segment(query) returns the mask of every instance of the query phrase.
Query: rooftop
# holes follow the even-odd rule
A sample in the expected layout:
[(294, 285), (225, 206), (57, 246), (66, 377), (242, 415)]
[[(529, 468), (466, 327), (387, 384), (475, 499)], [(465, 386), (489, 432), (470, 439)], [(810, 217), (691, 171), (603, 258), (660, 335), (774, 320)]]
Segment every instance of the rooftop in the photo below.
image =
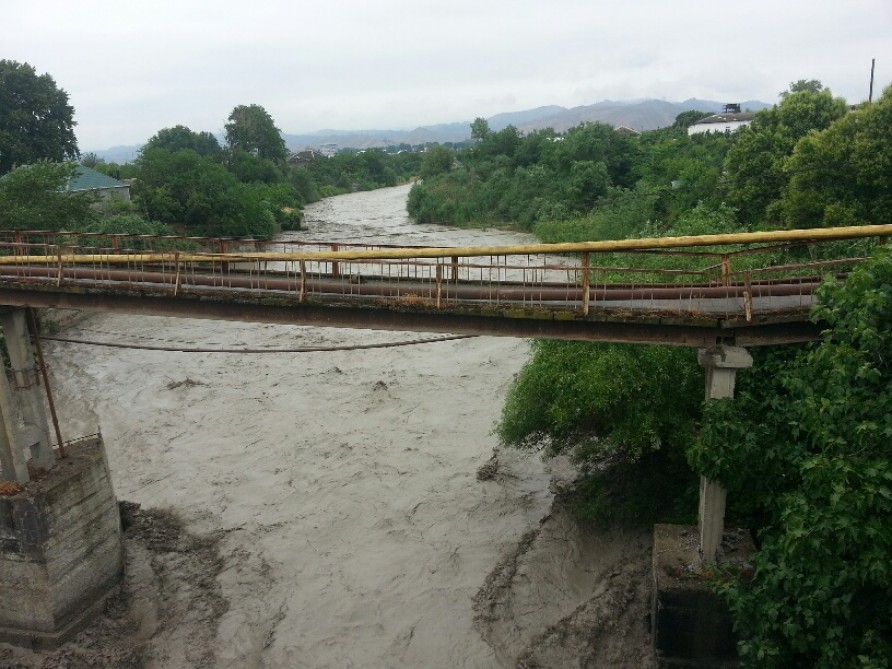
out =
[(80, 191), (104, 189), (119, 188), (127, 188), (128, 184), (103, 174), (93, 169), (81, 165), (77, 165), (75, 176), (69, 181), (66, 190), (71, 191)]

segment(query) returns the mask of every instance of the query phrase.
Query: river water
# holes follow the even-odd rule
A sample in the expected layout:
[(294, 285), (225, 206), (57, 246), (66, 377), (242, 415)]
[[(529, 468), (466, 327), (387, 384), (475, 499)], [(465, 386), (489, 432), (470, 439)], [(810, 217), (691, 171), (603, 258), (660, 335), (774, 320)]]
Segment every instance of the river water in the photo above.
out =
[[(536, 455), (498, 450), (493, 432), (509, 382), (528, 357), (528, 343), (519, 339), (481, 338), (368, 350), (252, 355), (123, 350), (54, 343), (47, 344), (66, 439), (102, 430), (118, 498), (174, 512), (193, 534), (215, 538), (220, 568), (213, 585), (227, 604), (207, 617), (190, 604), (208, 584), (182, 564), (176, 599), (166, 581), (155, 588), (153, 621), (141, 624), (152, 667), (513, 667), (525, 656), (530, 666), (643, 666), (638, 647), (646, 641), (642, 612), (627, 603), (641, 594), (637, 578), (648, 546), (642, 536), (583, 535), (565, 514), (553, 512), (552, 467)], [(67, 334), (81, 338), (139, 344), (269, 348), (409, 341), (424, 334), (96, 314), (74, 325)], [(409, 186), (331, 198), (306, 208), (305, 230), (288, 234), (306, 240), (429, 245), (493, 245), (531, 242), (530, 236), (495, 230), (460, 230), (410, 223), (404, 208)], [(596, 635), (615, 658), (609, 664), (589, 664)], [(477, 472), (497, 450), (496, 476), (478, 481)], [(632, 655), (611, 638), (639, 639)], [(131, 555), (136, 573), (158, 562)]]

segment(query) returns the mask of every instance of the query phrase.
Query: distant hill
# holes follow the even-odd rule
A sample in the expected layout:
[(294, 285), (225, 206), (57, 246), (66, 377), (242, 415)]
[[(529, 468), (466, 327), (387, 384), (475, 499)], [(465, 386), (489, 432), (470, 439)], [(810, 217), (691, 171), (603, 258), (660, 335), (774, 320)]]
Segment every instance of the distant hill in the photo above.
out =
[[(722, 110), (724, 103), (691, 98), (682, 102), (670, 102), (652, 99), (629, 101), (614, 101), (606, 100), (590, 105), (571, 108), (556, 106), (544, 106), (533, 109), (497, 114), (487, 119), (491, 129), (498, 131), (512, 124), (523, 133), (551, 127), (558, 132), (564, 132), (582, 123), (591, 122), (606, 122), (616, 127), (625, 126), (640, 131), (657, 129), (671, 125), (680, 113), (691, 110), (717, 113)], [(322, 130), (307, 134), (282, 133), (289, 150), (296, 151), (311, 148), (317, 149), (324, 144), (335, 144), (339, 148), (369, 149), (404, 144), (415, 146), (430, 143), (462, 142), (470, 138), (470, 120), (457, 122), (418, 127), (412, 130), (362, 130), (358, 131)], [(110, 149), (92, 151), (108, 162), (128, 162), (136, 157), (140, 146), (118, 146)], [(764, 102), (749, 100), (740, 103), (743, 110), (756, 111), (773, 106)]]
[[(568, 109), (560, 106), (546, 106), (528, 110), (498, 114), (487, 119), (491, 129), (497, 132), (512, 124), (523, 133), (551, 127), (558, 132), (564, 132), (582, 123), (591, 122), (606, 122), (616, 127), (625, 126), (640, 131), (652, 130), (672, 125), (679, 114), (691, 110), (716, 113), (722, 110), (725, 103), (698, 99), (689, 99), (682, 102), (670, 102), (651, 99), (636, 101), (604, 101), (591, 105)], [(470, 120), (463, 122), (420, 127), (413, 130), (400, 130), (348, 132), (326, 131), (309, 135), (283, 135), (289, 147), (293, 150), (316, 148), (326, 143), (335, 144), (340, 148), (377, 148), (403, 143), (415, 145), (431, 142), (460, 142), (470, 139)], [(757, 111), (772, 106), (767, 103), (750, 100), (740, 103), (743, 110)]]

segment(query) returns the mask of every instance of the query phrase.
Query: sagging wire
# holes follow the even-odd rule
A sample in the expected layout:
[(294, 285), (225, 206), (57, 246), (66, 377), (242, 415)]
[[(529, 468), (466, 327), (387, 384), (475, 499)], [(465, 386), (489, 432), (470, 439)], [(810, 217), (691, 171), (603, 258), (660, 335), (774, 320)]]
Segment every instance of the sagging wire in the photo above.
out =
[(169, 352), (200, 353), (254, 354), (271, 353), (303, 353), (344, 351), (393, 348), (397, 347), (476, 338), (479, 335), (454, 335), (410, 340), (403, 342), (389, 342), (370, 344), (302, 347), (270, 349), (239, 348), (239, 349), (189, 347), (170, 347), (95, 341), (45, 335), (39, 335), (40, 340), (122, 349)]

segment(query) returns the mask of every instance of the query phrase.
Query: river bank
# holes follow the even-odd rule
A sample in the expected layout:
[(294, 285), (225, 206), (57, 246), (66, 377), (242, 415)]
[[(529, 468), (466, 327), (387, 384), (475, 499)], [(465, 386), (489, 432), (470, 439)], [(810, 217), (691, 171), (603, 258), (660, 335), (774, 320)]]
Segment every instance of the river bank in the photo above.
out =
[[(0, 650), (1, 667), (143, 666), (176, 669), (190, 667), (647, 667), (649, 647), (647, 632), (649, 538), (645, 535), (583, 532), (555, 499), (551, 480), (571, 477), (564, 462), (543, 463), (537, 455), (499, 450), (491, 433), (509, 383), (528, 355), (526, 341), (482, 337), (392, 348), (295, 354), (194, 354), (46, 344), (66, 439), (103, 430), (117, 496), (141, 507), (129, 507), (127, 579), (120, 599), (112, 602), (107, 625), (54, 654), (40, 655)], [(346, 330), (97, 314), (70, 326), (71, 337), (124, 343), (259, 349), (406, 342), (419, 338), (419, 333)], [(528, 236), (489, 230), (461, 231), (409, 224), (402, 207), (408, 187), (331, 199), (309, 208), (301, 238), (432, 245), (523, 243)], [(478, 479), (478, 471), (496, 451), (498, 465)], [(114, 648), (139, 648), (123, 665)]]

